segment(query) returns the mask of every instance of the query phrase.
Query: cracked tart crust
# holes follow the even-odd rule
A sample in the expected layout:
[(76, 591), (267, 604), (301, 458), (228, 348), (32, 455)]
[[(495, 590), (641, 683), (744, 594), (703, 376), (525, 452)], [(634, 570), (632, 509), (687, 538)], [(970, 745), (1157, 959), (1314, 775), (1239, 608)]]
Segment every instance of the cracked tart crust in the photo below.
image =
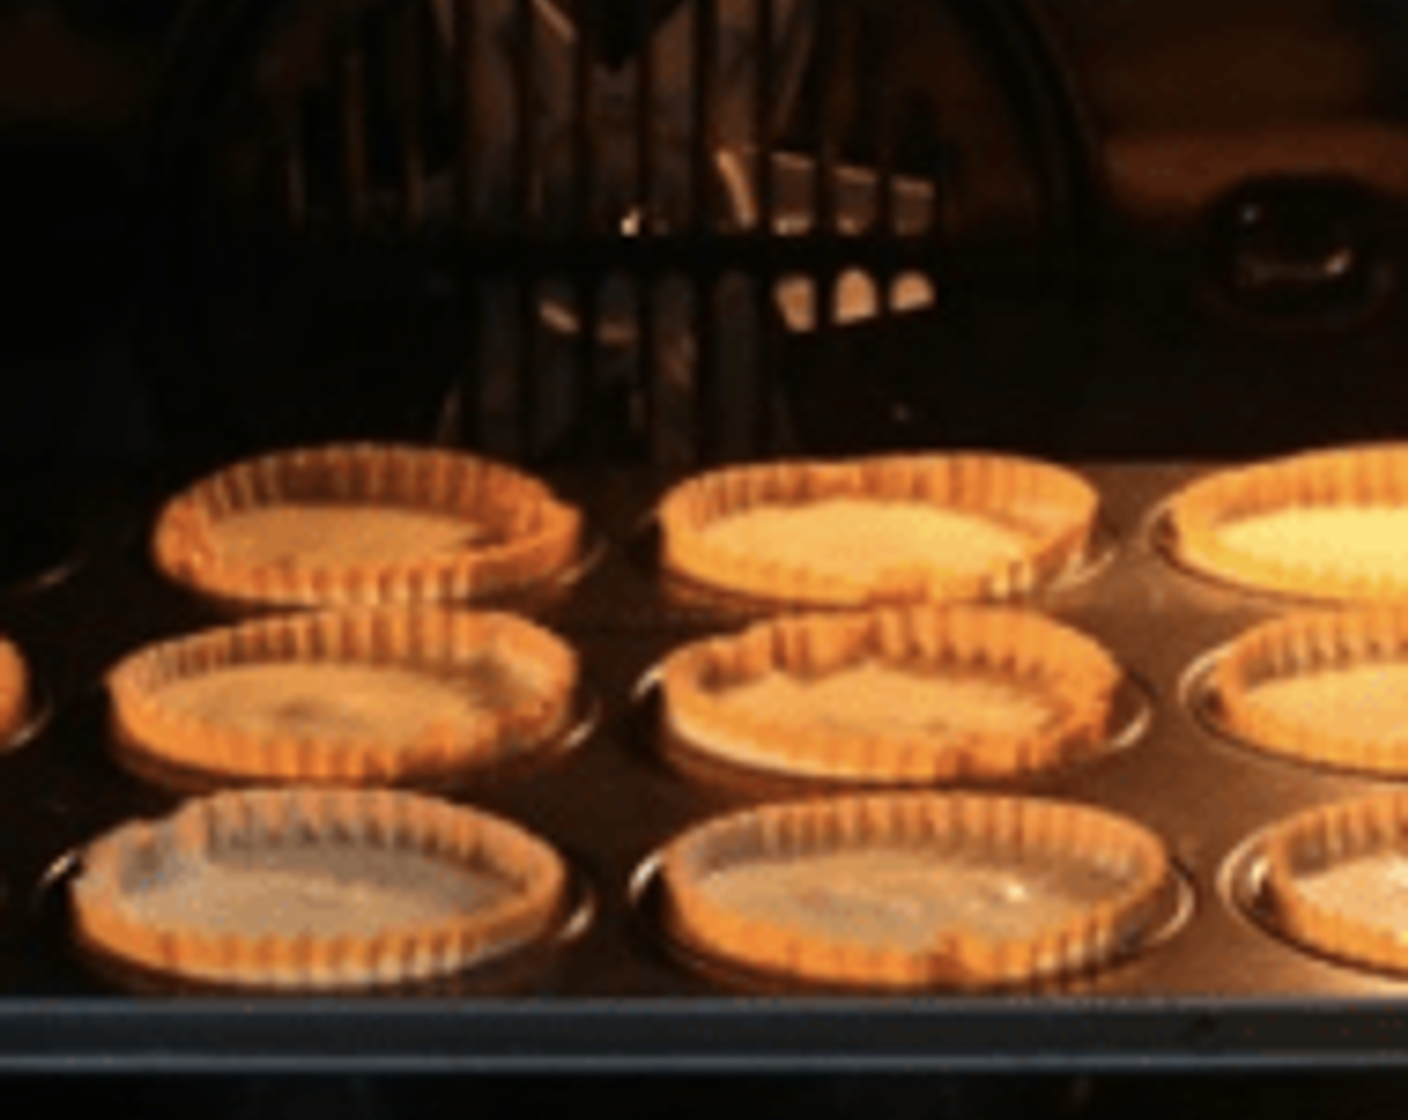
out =
[(819, 800), (744, 812), (701, 825), (672, 842), (661, 859), (667, 929), (702, 952), (751, 968), (807, 981), (871, 987), (982, 986), (1016, 983), (1099, 966), (1135, 947), (1150, 932), (1172, 882), (1164, 846), (1154, 835), (1129, 820), (1087, 807), (1019, 798), (911, 794)]
[(739, 635), (709, 639), (682, 648), (665, 661), (662, 682), (665, 729), (699, 753), (748, 767), (818, 777), (880, 781), (924, 782), (1031, 772), (1095, 752), (1107, 738), (1114, 694), (1123, 676), (1118, 665), (1096, 641), (1041, 616), (1012, 610), (954, 607), (915, 607), (784, 618), (753, 626)]
[(1286, 595), (1354, 602), (1408, 601), (1408, 444), (1383, 444), (1305, 453), (1212, 474), (1177, 494), (1168, 509), (1174, 555), (1197, 571), (1244, 587)]
[(576, 699), (578, 660), (572, 649), (550, 632), (513, 615), (429, 607), (350, 610), (261, 619), (145, 647), (118, 663), (107, 675), (115, 731), (123, 748), (178, 768), (239, 780), (359, 784), (437, 779), (541, 749), (569, 727)]
[(1237, 736), (1267, 750), (1312, 763), (1392, 774), (1408, 774), (1408, 611), (1381, 609), (1296, 614), (1259, 625), (1235, 640), (1216, 663), (1207, 683), (1223, 724)]
[(456, 974), (548, 935), (567, 902), (565, 865), (550, 847), (517, 827), (486, 813), (400, 792), (339, 790), (260, 790), (223, 794), (187, 803), (164, 821), (126, 823), (86, 847), (80, 871), (69, 887), (75, 931), (80, 944), (142, 969), (207, 983), (284, 989), (350, 989), (403, 984)]
[(1011, 456), (958, 454), (875, 457), (833, 462), (797, 461), (722, 469), (690, 480), (668, 493), (659, 509), (665, 568), (709, 587), (763, 599), (839, 606), (1005, 597), (1029, 591), (1065, 573), (1087, 555), (1095, 524), (1099, 495), (1082, 478), (1052, 465)]
[(200, 481), (167, 503), (159, 516), (152, 546), (157, 565), (166, 575), (201, 592), (240, 601), (289, 605), (332, 606), (465, 601), (518, 589), (560, 575), (579, 555), (582, 518), (577, 510), (557, 500), (543, 483), (506, 465), (462, 453), (393, 445), (347, 444), (277, 453), (234, 465)]
[(1289, 937), (1312, 949), (1376, 969), (1408, 972), (1408, 946), (1402, 931), (1408, 923), (1408, 794), (1383, 793), (1305, 811), (1272, 827), (1262, 842), (1266, 868), (1262, 894), (1276, 923)]

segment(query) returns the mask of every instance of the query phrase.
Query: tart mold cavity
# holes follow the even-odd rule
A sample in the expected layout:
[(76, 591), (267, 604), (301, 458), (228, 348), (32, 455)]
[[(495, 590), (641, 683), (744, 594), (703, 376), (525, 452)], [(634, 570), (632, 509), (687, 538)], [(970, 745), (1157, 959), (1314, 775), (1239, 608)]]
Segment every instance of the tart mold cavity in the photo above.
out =
[[(353, 989), (397, 985), (455, 973), (532, 942), (549, 931), (566, 903), (567, 877), (563, 862), (550, 847), (513, 825), (484, 813), (419, 796), (385, 791), (317, 790), (256, 790), (221, 795), (188, 803), (163, 822), (127, 824), (95, 840), (83, 853), (81, 870), (70, 885), (75, 934), (82, 943), (138, 967), (210, 983), (278, 989)], [(364, 935), (323, 936), (314, 928), (288, 934), (251, 934), (203, 927), (196, 916), (177, 924), (157, 924), (143, 916), (136, 885), (145, 879), (179, 873), (184, 862), (219, 859), (222, 850), (237, 847), (324, 844), (404, 851), (501, 878), (510, 889), (494, 903), (423, 925), (384, 928)]]
[[(159, 570), (195, 590), (233, 601), (304, 606), (339, 606), (471, 601), (536, 584), (565, 570), (579, 557), (583, 520), (577, 510), (559, 501), (543, 483), (506, 465), (461, 453), (396, 445), (346, 444), (277, 453), (240, 463), (200, 481), (167, 503), (158, 518), (152, 550)], [(221, 546), (220, 522), (239, 513), (291, 503), (399, 508), (461, 517), (487, 531), (488, 540), (443, 553), (406, 561), (322, 562), (291, 556), (274, 563), (253, 563)]]
[[(977, 454), (886, 456), (834, 462), (797, 461), (722, 469), (690, 480), (672, 490), (661, 503), (662, 561), (669, 571), (705, 585), (761, 599), (835, 606), (1009, 598), (1048, 584), (1081, 561), (1090, 550), (1100, 498), (1092, 486), (1069, 471), (1032, 459)], [(942, 558), (900, 567), (873, 579), (822, 568), (782, 562), (715, 543), (704, 530), (729, 516), (767, 507), (797, 508), (838, 498), (909, 504), (977, 517), (1014, 531), (1026, 541), (1021, 557), (974, 573), (943, 563)]]

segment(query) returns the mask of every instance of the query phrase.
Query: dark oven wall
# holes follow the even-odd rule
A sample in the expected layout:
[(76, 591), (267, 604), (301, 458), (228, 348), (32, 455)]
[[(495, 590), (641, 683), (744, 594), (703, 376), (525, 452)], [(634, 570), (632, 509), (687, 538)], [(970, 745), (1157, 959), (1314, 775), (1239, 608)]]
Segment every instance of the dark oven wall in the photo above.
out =
[[(863, 442), (1017, 442), (1034, 450), (1073, 455), (1166, 457), (1260, 452), (1332, 440), (1393, 436), (1408, 427), (1408, 396), (1400, 371), (1404, 319), (1396, 287), (1408, 174), (1402, 127), (1408, 103), (1408, 18), (1393, 0), (1043, 0), (1035, 9), (1060, 47), (1094, 134), (1097, 214), (1077, 259), (1091, 282), (1070, 331), (1030, 336), (1002, 330), (1002, 291), (989, 293), (997, 326), (957, 337), (921, 317), (884, 338), (877, 324), (849, 326), (825, 343), (855, 367), (881, 355), (883, 393), (837, 397), (808, 413), (804, 433), (818, 449), (847, 449)], [(14, 375), (3, 379), (0, 448), (13, 456), (71, 448), (140, 456), (158, 453), (163, 441), (120, 344), (141, 287), (133, 270), (141, 240), (135, 184), (140, 130), (160, 86), (162, 53), (184, 8), (183, 0), (20, 0), (0, 8), (0, 228), (11, 301), (0, 351)], [(973, 167), (971, 214), (1026, 189), (1002, 169), (1004, 153), (983, 141), (986, 106), (954, 86), (956, 137)], [(1062, 406), (1009, 430), (1001, 418), (1029, 385), (1060, 381)], [(812, 356), (803, 340), (783, 360), (804, 368)], [(907, 65), (930, 56), (922, 37), (907, 49)]]
[(1054, 0), (1049, 6), (1101, 133), (1111, 210), (1108, 267), (1120, 279), (1106, 287), (1103, 323), (1087, 380), (1087, 442), (1118, 453), (1178, 455), (1186, 449), (1253, 454), (1330, 441), (1398, 437), (1408, 430), (1408, 388), (1402, 373), (1405, 317), (1398, 292), (1408, 201), (1408, 7), (1390, 0), (1182, 0), (1133, 4), (1107, 0)]

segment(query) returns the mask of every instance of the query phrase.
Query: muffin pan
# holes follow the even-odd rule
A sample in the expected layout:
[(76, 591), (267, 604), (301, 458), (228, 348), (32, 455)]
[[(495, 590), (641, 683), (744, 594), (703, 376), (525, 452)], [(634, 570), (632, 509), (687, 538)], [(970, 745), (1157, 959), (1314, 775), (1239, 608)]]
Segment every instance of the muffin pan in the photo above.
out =
[[(96, 683), (117, 659), (144, 644), (221, 622), (218, 609), (159, 577), (142, 549), (111, 535), (70, 578), (37, 592), (0, 597), (0, 627), (27, 655), (53, 715), (21, 749), (0, 754), (0, 1068), (103, 1066), (179, 1069), (805, 1069), (1119, 1068), (1170, 1065), (1355, 1064), (1400, 1050), (1408, 980), (1311, 954), (1268, 927), (1258, 901), (1254, 837), (1292, 812), (1394, 786), (1394, 782), (1287, 761), (1229, 743), (1199, 711), (1195, 666), (1243, 630), (1288, 606), (1175, 569), (1148, 532), (1160, 503), (1204, 468), (1171, 465), (1086, 467), (1102, 496), (1102, 564), (1084, 577), (1042, 592), (1033, 605), (1103, 642), (1129, 674), (1117, 746), (1078, 764), (982, 787), (1108, 808), (1141, 824), (1164, 840), (1180, 883), (1152, 940), (1130, 959), (1062, 983), (987, 992), (848, 993), (765, 982), (712, 967), (658, 928), (654, 868), (659, 851), (687, 828), (722, 814), (776, 800), (827, 796), (848, 784), (782, 781), (682, 768), (657, 739), (658, 713), (642, 681), (681, 642), (740, 628), (754, 612), (707, 596), (685, 595), (653, 569), (648, 517), (671, 480), (623, 470), (549, 478), (608, 545), (606, 557), (563, 593), (523, 604), (526, 612), (577, 646), (586, 683), (583, 739), (538, 766), (485, 773), (435, 792), (512, 819), (554, 845), (571, 867), (578, 902), (559, 936), (503, 971), (377, 997), (254, 997), (152, 982), (90, 958), (67, 935), (64, 883), (86, 842), (128, 819), (168, 815), (184, 793), (130, 772), (112, 756), (106, 701)], [(141, 526), (162, 495), (126, 493), (128, 519)]]

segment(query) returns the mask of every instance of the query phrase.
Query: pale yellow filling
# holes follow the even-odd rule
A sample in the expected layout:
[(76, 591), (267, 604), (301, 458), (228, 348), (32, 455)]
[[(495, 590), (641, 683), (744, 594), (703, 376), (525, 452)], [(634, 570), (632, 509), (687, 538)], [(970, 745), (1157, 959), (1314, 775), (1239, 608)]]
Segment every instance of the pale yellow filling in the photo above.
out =
[(1371, 744), (1390, 740), (1398, 742), (1408, 741), (1408, 662), (1393, 661), (1361, 664), (1265, 681), (1252, 688), (1246, 696), (1247, 706), (1322, 736), (1348, 738)]
[(1008, 864), (914, 849), (878, 848), (863, 852), (835, 852), (798, 858), (762, 860), (721, 869), (707, 878), (704, 888), (715, 902), (742, 916), (782, 926), (798, 936), (846, 941), (867, 948), (920, 952), (935, 947), (944, 934), (957, 932), (990, 940), (1028, 939), (1086, 913), (1092, 905), (1111, 897), (1124, 883), (1109, 872), (1083, 863), (1048, 860)]
[(221, 555), (232, 561), (257, 567), (295, 561), (310, 565), (362, 563), (371, 564), (407, 563), (461, 550), (483, 541), (487, 535), (484, 527), (448, 514), (392, 507), (345, 505), (290, 504), (250, 509), (222, 517), (212, 527)]
[(174, 713), (249, 735), (350, 740), (390, 747), (410, 742), (431, 727), (469, 730), (480, 726), (491, 709), (511, 703), (524, 686), (486, 664), (478, 673), (465, 671), (458, 677), (442, 676), (394, 665), (277, 662), (231, 666), (207, 673), (177, 679), (161, 689), (161, 702)]
[(1359, 578), (1389, 578), (1408, 582), (1408, 508), (1393, 506), (1359, 506), (1285, 509), (1230, 522), (1218, 528), (1219, 537), (1226, 547), (1256, 560), (1294, 565)]
[(413, 852), (314, 843), (310, 844), (230, 850), (200, 858), (169, 859), (152, 868), (125, 897), (146, 923), (158, 928), (193, 928), (214, 934), (352, 936), (369, 937), (391, 930), (423, 927), (494, 905), (511, 896), (514, 887), (488, 870), (457, 866)]
[(1408, 929), (1408, 856), (1400, 852), (1381, 852), (1343, 862), (1315, 872), (1302, 874), (1297, 879), (1297, 889), (1307, 899), (1322, 908), (1329, 909), (1361, 924), (1403, 931)]
[(720, 692), (718, 702), (725, 707), (789, 726), (866, 734), (887, 733), (929, 735), (940, 741), (970, 734), (1020, 736), (1040, 729), (1051, 718), (1051, 709), (1033, 689), (995, 678), (966, 674), (932, 674), (902, 669), (873, 661), (811, 680), (776, 672)]
[(793, 507), (772, 506), (743, 511), (708, 524), (702, 533), (711, 546), (739, 556), (833, 577), (875, 584), (888, 574), (915, 570), (972, 576), (997, 571), (1026, 558), (1032, 542), (1023, 533), (986, 518), (913, 502), (885, 502), (855, 499), (834, 499)]

